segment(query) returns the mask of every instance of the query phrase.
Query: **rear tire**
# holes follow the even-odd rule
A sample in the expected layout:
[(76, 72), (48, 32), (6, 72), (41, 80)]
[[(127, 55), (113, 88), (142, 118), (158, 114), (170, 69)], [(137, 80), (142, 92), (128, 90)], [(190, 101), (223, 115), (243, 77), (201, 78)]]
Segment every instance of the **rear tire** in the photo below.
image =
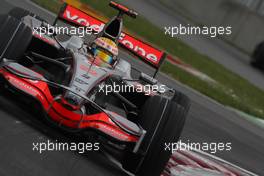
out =
[(23, 23), (13, 17), (6, 15), (0, 15), (0, 61), (1, 63), (3, 58), (20, 61), (18, 60), (21, 59), (30, 43), (32, 38), (32, 32), (30, 28)]
[(160, 176), (166, 165), (171, 155), (171, 151), (165, 151), (165, 143), (176, 143), (178, 140), (182, 131), (186, 117), (185, 109), (181, 106), (174, 102), (159, 96), (155, 96), (149, 98), (146, 102), (142, 110), (142, 111), (139, 123), (147, 132), (145, 137), (140, 147), (141, 155), (130, 152), (126, 154), (122, 163), (124, 168), (129, 171), (134, 173), (139, 176), (145, 176), (149, 175), (154, 176)]
[(176, 90), (175, 89), (175, 94), (173, 98), (172, 97), (172, 101), (176, 102), (178, 104), (184, 108), (187, 114), (190, 108), (191, 102), (191, 100), (186, 95)]

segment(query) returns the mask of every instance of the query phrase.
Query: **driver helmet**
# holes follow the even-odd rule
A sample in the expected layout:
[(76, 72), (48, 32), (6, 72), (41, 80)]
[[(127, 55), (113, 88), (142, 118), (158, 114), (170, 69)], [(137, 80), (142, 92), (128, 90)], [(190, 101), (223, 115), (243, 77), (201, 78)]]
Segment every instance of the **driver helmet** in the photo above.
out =
[(117, 62), (118, 48), (116, 43), (109, 39), (104, 37), (98, 37), (93, 43), (92, 49), (93, 53), (97, 60), (98, 59), (99, 59), (108, 64), (112, 66), (114, 66)]

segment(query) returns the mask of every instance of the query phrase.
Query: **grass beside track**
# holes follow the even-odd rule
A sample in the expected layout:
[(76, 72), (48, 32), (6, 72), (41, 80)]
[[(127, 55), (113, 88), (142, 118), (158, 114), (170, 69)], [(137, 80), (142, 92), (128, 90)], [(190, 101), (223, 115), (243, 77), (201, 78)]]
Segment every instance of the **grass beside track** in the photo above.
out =
[[(129, 32), (153, 44), (157, 47), (164, 50), (172, 55), (179, 57), (186, 63), (200, 71), (208, 75), (220, 84), (211, 84), (203, 81), (167, 62), (162, 66), (161, 71), (181, 82), (214, 99), (224, 105), (233, 107), (247, 113), (264, 119), (264, 92), (239, 76), (230, 71), (206, 56), (199, 53), (195, 50), (177, 39), (165, 35), (163, 30), (160, 29), (142, 17), (139, 16), (136, 20), (129, 17), (125, 18), (124, 25)], [(112, 17), (117, 12), (108, 6), (109, 0), (80, 0), (84, 3), (86, 3), (100, 14), (107, 17)], [(56, 13), (57, 13), (62, 3), (58, 0), (31, 0), (36, 3)]]

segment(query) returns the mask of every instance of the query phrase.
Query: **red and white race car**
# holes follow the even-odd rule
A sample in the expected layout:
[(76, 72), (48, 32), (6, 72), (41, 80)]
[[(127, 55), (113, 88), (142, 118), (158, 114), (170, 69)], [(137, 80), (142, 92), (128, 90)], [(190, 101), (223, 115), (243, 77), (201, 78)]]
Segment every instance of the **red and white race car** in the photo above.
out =
[[(119, 14), (106, 24), (74, 7), (65, 3), (61, 9), (52, 28), (45, 20), (25, 10), (18, 8), (13, 9), (8, 14), (0, 16), (0, 86), (2, 95), (8, 90), (25, 101), (31, 109), (43, 109), (43, 116), (50, 122), (68, 132), (84, 136), (90, 134), (90, 130), (103, 143), (112, 147), (124, 155), (120, 160), (124, 169), (139, 175), (159, 176), (163, 170), (171, 155), (169, 151), (164, 150), (165, 143), (175, 142), (179, 139), (190, 105), (190, 101), (187, 96), (159, 82), (155, 77), (162, 63), (166, 57), (165, 53), (139, 40), (128, 34), (122, 32), (123, 22), (123, 16), (127, 15), (136, 18), (137, 12), (111, 1), (110, 6), (118, 10)], [(134, 53), (135, 58), (139, 58), (157, 70), (153, 77), (142, 73), (136, 78), (132, 77), (133, 68), (129, 62), (121, 58), (119, 52), (120, 46), (128, 52)], [(74, 35), (61, 35), (53, 30), (60, 25), (66, 27), (81, 27), (90, 28), (96, 35), (81, 37)], [(122, 89), (116, 91), (115, 87), (126, 87), (130, 90)]]

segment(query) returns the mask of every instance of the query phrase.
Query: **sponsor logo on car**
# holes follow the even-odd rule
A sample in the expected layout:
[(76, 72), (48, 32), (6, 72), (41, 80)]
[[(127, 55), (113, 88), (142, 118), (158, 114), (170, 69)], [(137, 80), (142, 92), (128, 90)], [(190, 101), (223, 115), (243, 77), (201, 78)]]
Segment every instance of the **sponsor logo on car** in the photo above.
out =
[[(158, 67), (163, 55), (163, 52), (133, 37), (128, 34), (124, 33), (122, 33), (119, 40), (120, 44), (121, 44), (132, 52), (136, 54), (144, 59), (156, 67)], [(71, 6), (67, 5), (65, 11), (59, 16), (63, 19), (82, 26), (86, 26), (89, 27), (96, 32), (98, 32), (102, 31), (105, 25), (103, 22)]]
[(16, 86), (35, 97), (39, 97), (40, 99), (44, 100), (44, 97), (36, 90), (37, 89), (33, 87), (28, 84), (27, 84), (24, 82), (12, 76), (9, 76), (8, 79), (11, 84)]

